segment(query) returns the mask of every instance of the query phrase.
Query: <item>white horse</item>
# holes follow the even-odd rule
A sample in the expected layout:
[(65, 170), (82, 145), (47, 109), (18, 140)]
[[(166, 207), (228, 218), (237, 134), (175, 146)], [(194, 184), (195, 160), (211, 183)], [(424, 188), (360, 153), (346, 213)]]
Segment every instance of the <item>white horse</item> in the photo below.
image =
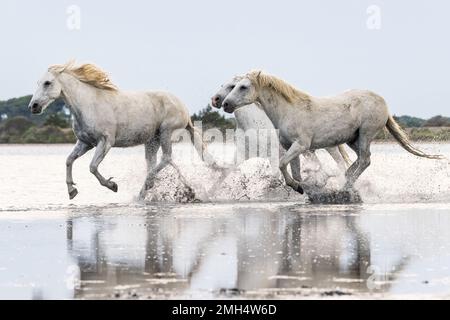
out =
[[(33, 114), (41, 114), (51, 102), (62, 96), (73, 115), (73, 130), (78, 140), (72, 152), (67, 159), (66, 181), (70, 199), (74, 198), (78, 193), (72, 178), (72, 166), (74, 161), (91, 149), (97, 147), (90, 166), (90, 171), (102, 185), (117, 193), (118, 185), (110, 179), (106, 179), (98, 172), (98, 167), (112, 147), (128, 147), (144, 144), (147, 167), (147, 177), (140, 193), (140, 199), (145, 198), (146, 191), (153, 187), (156, 174), (170, 163), (177, 171), (183, 183), (192, 191), (178, 168), (172, 160), (172, 134), (178, 129), (187, 129), (192, 139), (202, 141), (200, 136), (194, 129), (187, 109), (183, 103), (172, 94), (157, 91), (153, 92), (125, 92), (118, 90), (105, 73), (93, 64), (85, 64), (76, 67), (72, 61), (67, 64), (51, 66), (38, 83), (38, 87), (30, 102), (29, 107)], [(163, 154), (161, 161), (156, 166), (157, 158), (157, 152), (161, 146)], [(210, 165), (215, 166), (215, 161), (205, 152), (205, 159)], [(196, 148), (202, 159), (203, 145), (195, 143)]]
[(222, 103), (225, 112), (232, 113), (242, 107), (256, 102), (260, 104), (262, 108), (279, 132), (282, 144), (291, 146), (284, 156), (280, 161), (280, 169), (288, 185), (299, 192), (303, 192), (302, 182), (294, 180), (287, 171), (287, 166), (291, 161), (309, 150), (332, 147), (346, 143), (356, 152), (358, 158), (346, 172), (346, 183), (343, 190), (351, 190), (356, 180), (370, 166), (370, 145), (379, 131), (386, 128), (405, 150), (417, 156), (433, 159), (443, 159), (441, 155), (428, 155), (412, 146), (406, 134), (389, 113), (387, 106), (383, 98), (373, 92), (362, 90), (351, 90), (333, 97), (314, 97), (298, 90), (284, 81), (273, 76), (257, 71), (252, 71), (244, 76), (235, 86)]
[[(246, 131), (252, 129), (275, 129), (271, 121), (263, 110), (256, 104), (253, 103), (246, 106), (239, 108), (234, 111), (234, 115), (236, 120), (237, 128)], [(220, 109), (223, 101), (229, 93), (233, 90), (236, 85), (242, 78), (238, 76), (221, 86), (219, 90), (211, 99), (211, 106)], [(327, 151), (335, 161), (342, 172), (345, 172), (348, 166), (350, 166), (350, 158), (342, 145), (336, 147), (326, 148)], [(297, 180), (300, 179), (300, 162), (298, 158), (295, 158), (290, 164), (293, 178)], [(320, 161), (314, 152), (305, 152), (304, 156), (314, 163), (318, 169), (319, 172), (322, 168)], [(281, 154), (284, 154), (284, 149), (288, 150), (291, 145), (286, 144), (282, 146)]]

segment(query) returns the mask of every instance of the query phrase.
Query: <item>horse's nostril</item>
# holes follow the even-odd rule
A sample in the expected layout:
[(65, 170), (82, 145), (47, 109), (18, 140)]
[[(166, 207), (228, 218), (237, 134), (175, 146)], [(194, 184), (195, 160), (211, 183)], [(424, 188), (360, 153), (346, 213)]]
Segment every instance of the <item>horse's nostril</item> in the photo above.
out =
[(226, 108), (229, 106), (228, 102), (225, 102), (224, 105), (225, 109)]
[(216, 96), (213, 98), (215, 102), (217, 102), (221, 99), (217, 96)]
[(34, 103), (28, 108), (30, 108), (32, 112), (38, 112), (40, 109), (40, 107), (38, 103)]

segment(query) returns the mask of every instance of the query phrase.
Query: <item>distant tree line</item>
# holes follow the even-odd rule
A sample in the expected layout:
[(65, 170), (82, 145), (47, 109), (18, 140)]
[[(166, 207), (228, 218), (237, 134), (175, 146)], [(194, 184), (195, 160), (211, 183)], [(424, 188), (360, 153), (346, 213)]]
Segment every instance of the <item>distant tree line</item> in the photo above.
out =
[(394, 117), (402, 126), (408, 128), (431, 127), (450, 127), (450, 118), (439, 115), (426, 120), (427, 119), (423, 119), (404, 115), (405, 116), (398, 116), (400, 117), (394, 116)]
[(223, 133), (227, 129), (234, 129), (236, 125), (235, 124), (235, 120), (232, 118), (227, 118), (222, 114), (217, 111), (213, 110), (209, 105), (198, 112), (193, 114), (191, 117), (192, 122), (198, 121), (202, 121), (202, 126), (203, 130), (207, 130), (213, 128), (219, 128)]
[(46, 122), (49, 117), (54, 117), (55, 114), (63, 120), (70, 121), (70, 115), (65, 112), (65, 104), (63, 100), (59, 99), (54, 102), (50, 105), (45, 113), (41, 115), (32, 115), (28, 108), (28, 105), (30, 101), (32, 96), (28, 95), (23, 97), (18, 98), (14, 98), (6, 101), (0, 101), (0, 121), (5, 121), (5, 120), (20, 116), (26, 118), (33, 123), (37, 125), (42, 125)]
[(5, 101), (0, 101), (0, 143), (66, 143), (75, 141), (74, 135), (71, 129), (70, 118), (70, 114), (66, 112), (65, 104), (62, 100), (58, 100), (52, 103), (44, 114), (40, 115), (32, 115), (28, 109), (28, 105), (32, 96), (23, 96), (25, 97), (16, 98)]

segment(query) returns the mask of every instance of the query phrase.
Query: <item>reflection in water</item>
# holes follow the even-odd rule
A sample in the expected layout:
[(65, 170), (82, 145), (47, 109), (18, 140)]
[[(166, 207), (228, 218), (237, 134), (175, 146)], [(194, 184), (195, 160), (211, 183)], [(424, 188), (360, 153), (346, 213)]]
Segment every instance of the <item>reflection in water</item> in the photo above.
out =
[(370, 263), (370, 248), (367, 238), (358, 226), (358, 207), (350, 207), (336, 215), (304, 214), (296, 212), (295, 208), (286, 207), (281, 209), (222, 209), (218, 216), (195, 215), (195, 207), (180, 213), (165, 212), (157, 214), (151, 213), (131, 217), (126, 215), (97, 215), (93, 217), (72, 217), (67, 222), (68, 253), (76, 260), (81, 272), (81, 286), (75, 293), (77, 298), (82, 297), (136, 295), (147, 297), (161, 297), (181, 294), (189, 297), (240, 293), (249, 295), (302, 294), (315, 290), (329, 291), (339, 288), (340, 292), (367, 291), (368, 267)]
[(450, 297), (450, 217), (447, 204), (335, 206), (310, 206), (285, 203), (243, 203), (237, 204), (201, 204), (177, 206), (142, 206), (76, 207), (37, 213), (3, 213), (0, 217), (0, 299), (103, 298), (209, 298), (222, 297), (277, 298), (349, 294), (358, 297), (376, 294), (382, 297)]

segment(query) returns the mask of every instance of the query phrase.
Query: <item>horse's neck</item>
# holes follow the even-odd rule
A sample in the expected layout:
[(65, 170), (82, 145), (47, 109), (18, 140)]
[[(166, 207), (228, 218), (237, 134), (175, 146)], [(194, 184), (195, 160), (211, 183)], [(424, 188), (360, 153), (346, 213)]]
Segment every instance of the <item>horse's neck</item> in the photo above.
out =
[(259, 102), (262, 108), (276, 129), (281, 129), (279, 128), (283, 126), (283, 122), (295, 112), (296, 117), (300, 113), (304, 112), (311, 113), (308, 109), (310, 105), (310, 100), (306, 101), (299, 100), (294, 103), (289, 102), (283, 97), (279, 94), (268, 88), (262, 88), (259, 92), (257, 101)]
[(281, 120), (283, 115), (282, 107), (287, 103), (283, 98), (274, 93), (268, 89), (261, 89), (257, 99), (261, 106), (263, 110), (272, 123), (275, 128), (279, 130)]
[(62, 92), (63, 98), (65, 102), (68, 107), (72, 112), (76, 118), (81, 118), (87, 113), (91, 113), (95, 99), (97, 95), (95, 91), (96, 89), (86, 84), (81, 82), (70, 75), (62, 73), (59, 77), (60, 82), (62, 86)]

